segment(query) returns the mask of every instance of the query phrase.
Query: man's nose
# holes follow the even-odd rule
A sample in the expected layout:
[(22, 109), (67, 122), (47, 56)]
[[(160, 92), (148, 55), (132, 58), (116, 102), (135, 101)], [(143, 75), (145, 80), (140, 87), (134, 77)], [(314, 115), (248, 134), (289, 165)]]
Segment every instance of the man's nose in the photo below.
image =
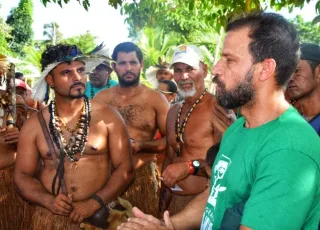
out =
[(126, 71), (131, 71), (132, 69), (132, 67), (130, 63), (126, 63), (125, 68)]
[(73, 80), (76, 81), (80, 81), (82, 77), (81, 76), (77, 71), (73, 71)]
[(222, 70), (221, 65), (219, 60), (215, 65), (212, 66), (211, 71), (211, 76), (212, 80), (215, 76), (219, 76), (222, 75)]
[(187, 72), (183, 72), (181, 78), (182, 79), (188, 79), (189, 78), (189, 74)]

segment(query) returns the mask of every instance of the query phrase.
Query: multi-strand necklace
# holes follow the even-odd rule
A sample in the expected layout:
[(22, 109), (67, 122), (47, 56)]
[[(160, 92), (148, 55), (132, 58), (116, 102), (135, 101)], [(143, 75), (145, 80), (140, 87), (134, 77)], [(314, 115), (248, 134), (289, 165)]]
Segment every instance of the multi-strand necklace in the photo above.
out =
[[(75, 155), (80, 152), (80, 158), (81, 158), (85, 149), (86, 144), (89, 132), (89, 128), (91, 117), (91, 106), (90, 102), (86, 96), (84, 98), (84, 105), (79, 119), (77, 123), (73, 129), (70, 129), (62, 120), (59, 116), (55, 108), (55, 100), (51, 101), (49, 106), (50, 118), (49, 125), (50, 133), (52, 136), (53, 140), (56, 145), (58, 149), (63, 148), (66, 156), (73, 162), (77, 162), (78, 160)], [(67, 142), (62, 132), (61, 128), (62, 126), (69, 132), (71, 133), (71, 136)], [(63, 146), (60, 146), (60, 142)]]
[(176, 149), (177, 156), (180, 156), (181, 152), (180, 145), (181, 142), (184, 143), (183, 139), (183, 135), (189, 118), (191, 114), (195, 108), (199, 103), (206, 93), (207, 91), (207, 89), (205, 89), (203, 93), (201, 95), (195, 102), (190, 109), (186, 115), (180, 128), (180, 119), (182, 111), (182, 109), (185, 103), (185, 100), (182, 104), (177, 114), (177, 116), (175, 124), (175, 133), (177, 145), (177, 151)]
[[(90, 82), (90, 93), (91, 99), (93, 99), (95, 95), (93, 87), (94, 87)], [(110, 79), (109, 77), (106, 84), (108, 90), (109, 87), (110, 89)]]

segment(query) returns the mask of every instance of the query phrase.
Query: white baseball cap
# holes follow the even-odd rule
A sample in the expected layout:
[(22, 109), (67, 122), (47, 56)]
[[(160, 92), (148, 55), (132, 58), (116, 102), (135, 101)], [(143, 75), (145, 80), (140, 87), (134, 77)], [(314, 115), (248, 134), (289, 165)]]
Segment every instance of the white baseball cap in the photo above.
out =
[(193, 45), (179, 45), (175, 50), (173, 55), (171, 64), (170, 68), (172, 68), (174, 63), (183, 63), (193, 67), (197, 68), (199, 64), (199, 61), (204, 62), (204, 58), (201, 51), (197, 46)]

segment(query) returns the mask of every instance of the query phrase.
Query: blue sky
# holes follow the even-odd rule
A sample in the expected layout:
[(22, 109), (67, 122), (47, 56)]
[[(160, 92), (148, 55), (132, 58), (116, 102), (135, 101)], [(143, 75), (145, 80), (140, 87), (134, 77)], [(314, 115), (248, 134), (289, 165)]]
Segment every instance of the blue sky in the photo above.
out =
[[(57, 4), (48, 3), (47, 8), (45, 8), (39, 0), (33, 0), (34, 4), (33, 24), (34, 36), (35, 39), (43, 39), (43, 24), (55, 21), (60, 25), (60, 31), (63, 33), (64, 37), (68, 37), (84, 33), (88, 30), (94, 35), (98, 37), (97, 42), (103, 41), (111, 51), (118, 43), (129, 40), (127, 27), (124, 22), (125, 16), (120, 15), (120, 9), (116, 10), (108, 5), (108, 0), (90, 0), (91, 4), (89, 11), (85, 11), (76, 0), (71, 0), (70, 4), (63, 5), (63, 9)], [(282, 10), (280, 13), (288, 18), (292, 18), (299, 14), (303, 15), (305, 21), (311, 21), (316, 16), (315, 7), (316, 0), (312, 0), (310, 4), (306, 5), (302, 10), (296, 8), (291, 14), (286, 10)], [(11, 8), (17, 6), (20, 0), (0, 0), (1, 7), (0, 10), (0, 17), (7, 19), (6, 18)]]

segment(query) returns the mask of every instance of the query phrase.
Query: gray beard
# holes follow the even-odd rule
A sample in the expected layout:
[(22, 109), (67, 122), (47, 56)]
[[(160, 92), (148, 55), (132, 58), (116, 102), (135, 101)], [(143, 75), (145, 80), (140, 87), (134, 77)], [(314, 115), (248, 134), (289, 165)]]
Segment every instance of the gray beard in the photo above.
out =
[(196, 90), (194, 86), (193, 85), (192, 90), (188, 90), (186, 91), (179, 89), (179, 93), (181, 97), (185, 98), (184, 99), (189, 97), (193, 97), (196, 93)]

